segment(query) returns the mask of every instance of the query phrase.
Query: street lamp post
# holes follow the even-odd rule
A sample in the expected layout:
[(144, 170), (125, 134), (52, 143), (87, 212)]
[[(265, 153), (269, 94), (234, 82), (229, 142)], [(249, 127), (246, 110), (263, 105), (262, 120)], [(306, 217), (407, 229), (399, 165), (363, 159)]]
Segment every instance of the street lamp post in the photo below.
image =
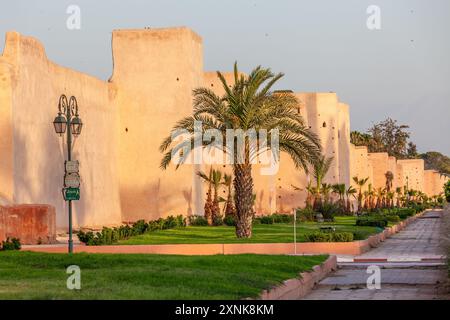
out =
[[(64, 94), (59, 98), (58, 109), (58, 114), (53, 123), (55, 131), (58, 134), (62, 137), (66, 131), (67, 133), (67, 161), (65, 161), (65, 179), (63, 192), (64, 198), (68, 203), (69, 232), (68, 251), (69, 253), (73, 253), (73, 247), (72, 216), (72, 199), (76, 199), (68, 196), (67, 190), (71, 189), (76, 190), (79, 198), (79, 182), (78, 167), (76, 168), (76, 172), (72, 172), (68, 173), (67, 167), (67, 163), (72, 163), (72, 135), (77, 136), (81, 133), (82, 126), (82, 122), (78, 115), (78, 106), (76, 98), (72, 95), (69, 100)], [(74, 186), (65, 181), (68, 176), (75, 177), (75, 184), (78, 179), (78, 188), (73, 188)]]

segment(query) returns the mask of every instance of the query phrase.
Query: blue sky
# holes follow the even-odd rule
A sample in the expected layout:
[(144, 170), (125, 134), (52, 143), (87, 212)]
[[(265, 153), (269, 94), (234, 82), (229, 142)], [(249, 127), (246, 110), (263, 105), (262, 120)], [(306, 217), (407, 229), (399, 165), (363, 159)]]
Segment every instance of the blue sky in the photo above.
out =
[[(32, 1), (16, 0), (0, 4), (0, 38), (10, 29), (35, 37), (44, 43), (49, 58), (57, 63), (107, 80), (112, 73), (111, 34), (112, 29), (179, 26), (188, 26), (201, 35), (204, 41), (204, 58), (205, 70), (229, 70), (236, 59), (244, 72), (258, 64), (286, 73), (278, 88), (307, 92), (316, 91), (336, 91), (342, 101), (350, 104), (352, 130), (363, 130), (389, 116), (411, 127), (412, 138), (421, 152), (432, 150), (450, 154), (450, 0), (353, 0), (277, 1), (247, 0), (235, 1), (165, 0), (157, 1), (129, 0), (125, 1), (51, 0)], [(81, 8), (81, 30), (66, 29), (66, 9), (73, 3)], [(369, 30), (366, 25), (367, 15), (366, 10), (369, 5), (378, 5), (381, 10), (381, 30)], [(5, 42), (0, 40), (0, 51)]]

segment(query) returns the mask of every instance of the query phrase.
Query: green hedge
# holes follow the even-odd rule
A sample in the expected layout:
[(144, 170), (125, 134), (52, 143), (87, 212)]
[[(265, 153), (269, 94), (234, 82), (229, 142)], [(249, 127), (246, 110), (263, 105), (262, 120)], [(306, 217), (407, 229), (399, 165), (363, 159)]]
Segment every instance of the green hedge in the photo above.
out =
[(0, 249), (0, 251), (19, 250), (21, 249), (21, 244), (19, 239), (17, 238), (9, 238), (9, 237), (4, 241), (2, 241)]
[(110, 245), (115, 243), (120, 240), (125, 240), (132, 236), (140, 235), (148, 232), (152, 232), (158, 230), (162, 230), (185, 226), (186, 222), (183, 216), (180, 215), (176, 217), (172, 216), (147, 222), (143, 220), (139, 220), (131, 225), (128, 224), (113, 228), (104, 227), (101, 231), (95, 233), (91, 231), (85, 232), (80, 230), (77, 234), (79, 240), (87, 245)]
[(314, 233), (306, 234), (305, 237), (308, 242), (352, 242), (354, 238), (354, 237), (353, 233), (347, 232), (312, 232)]
[(363, 217), (358, 217), (356, 221), (356, 226), (368, 226), (375, 227), (384, 228), (388, 225), (388, 221), (386, 217), (384, 216), (361, 216)]

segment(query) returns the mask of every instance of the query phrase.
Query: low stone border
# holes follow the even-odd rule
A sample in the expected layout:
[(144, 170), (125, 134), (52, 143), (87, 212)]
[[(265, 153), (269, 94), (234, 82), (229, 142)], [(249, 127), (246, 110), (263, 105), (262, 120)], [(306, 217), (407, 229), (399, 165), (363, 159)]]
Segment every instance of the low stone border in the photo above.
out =
[(337, 260), (336, 256), (330, 256), (327, 260), (320, 265), (314, 266), (312, 272), (304, 272), (299, 274), (299, 278), (291, 279), (284, 281), (284, 283), (271, 289), (263, 291), (258, 299), (265, 300), (294, 300), (301, 299), (309, 293), (317, 283), (326, 277), (333, 271), (337, 270)]
[[(172, 244), (150, 245), (119, 245), (97, 246), (86, 246), (82, 244), (74, 246), (74, 252), (99, 253), (106, 253), (135, 254), (139, 253), (146, 254), (166, 254), (189, 255), (239, 254), (326, 254), (359, 255), (364, 253), (377, 246), (391, 236), (405, 228), (406, 226), (421, 216), (428, 211), (424, 211), (397, 224), (391, 227), (386, 228), (383, 232), (370, 236), (369, 239), (349, 242), (305, 242), (297, 243), (295, 248), (294, 243), (259, 243), (225, 244)], [(35, 246), (23, 246), (23, 250), (40, 252), (59, 253), (67, 253), (67, 246), (66, 244), (47, 246), (43, 245)]]

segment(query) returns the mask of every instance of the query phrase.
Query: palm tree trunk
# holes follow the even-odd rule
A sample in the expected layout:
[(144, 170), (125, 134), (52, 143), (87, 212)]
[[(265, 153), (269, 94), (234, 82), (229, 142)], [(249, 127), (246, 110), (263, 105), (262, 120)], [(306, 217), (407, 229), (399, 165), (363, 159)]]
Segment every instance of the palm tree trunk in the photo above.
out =
[(253, 209), (253, 189), (252, 168), (251, 164), (234, 164), (234, 182), (235, 196), (236, 218), (236, 236), (239, 238), (250, 238), (252, 235), (252, 222), (254, 214)]

